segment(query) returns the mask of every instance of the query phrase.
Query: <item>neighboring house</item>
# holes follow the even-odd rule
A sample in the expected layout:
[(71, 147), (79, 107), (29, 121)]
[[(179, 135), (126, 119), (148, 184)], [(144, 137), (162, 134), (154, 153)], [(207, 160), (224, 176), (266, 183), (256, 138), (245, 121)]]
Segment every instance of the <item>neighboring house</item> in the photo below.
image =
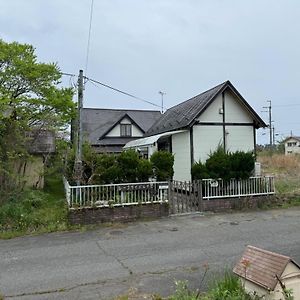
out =
[(263, 299), (271, 300), (288, 299), (284, 296), (283, 287), (284, 285), (287, 290), (293, 290), (293, 299), (300, 299), (300, 266), (293, 260), (289, 257), (285, 256), (258, 248), (252, 246), (248, 246), (239, 262), (238, 262), (232, 271), (241, 278), (242, 284), (248, 293), (254, 294), (254, 293)]
[(256, 129), (267, 126), (264, 122), (230, 82), (231, 81), (227, 81), (190, 99), (179, 104), (167, 110), (161, 117), (146, 133), (147, 137), (139, 140), (127, 143), (124, 149), (134, 148), (151, 155), (154, 151), (164, 149), (173, 153), (175, 158), (174, 163), (174, 180), (191, 180), (191, 167), (193, 163), (200, 161), (204, 162), (210, 153), (214, 151), (220, 145), (227, 151), (251, 151), (255, 152), (256, 140)]
[(128, 142), (143, 137), (146, 131), (161, 117), (161, 113), (159, 111), (145, 110), (134, 110), (112, 109), (104, 109), (84, 108), (82, 112), (82, 123), (84, 139), (88, 141), (95, 150), (99, 153), (121, 153), (124, 145)]
[(300, 154), (300, 137), (294, 136), (290, 136), (284, 140), (285, 150), (285, 155), (292, 154)]

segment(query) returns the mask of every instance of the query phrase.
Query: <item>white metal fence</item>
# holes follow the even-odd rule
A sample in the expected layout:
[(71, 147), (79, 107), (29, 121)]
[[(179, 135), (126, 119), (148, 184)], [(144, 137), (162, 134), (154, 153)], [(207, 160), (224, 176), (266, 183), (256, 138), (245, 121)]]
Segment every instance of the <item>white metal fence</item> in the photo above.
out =
[(95, 185), (74, 186), (70, 186), (66, 179), (64, 177), (64, 183), (67, 201), (70, 208), (93, 207), (106, 207), (121, 206), (152, 203), (159, 203), (168, 201), (168, 182), (149, 182), (135, 183), (117, 184)]
[(227, 182), (221, 179), (216, 180), (210, 179), (202, 179), (202, 196), (204, 200), (208, 200), (218, 198), (240, 197), (253, 196), (266, 195), (270, 195), (275, 194), (275, 190), (274, 177), (270, 176), (264, 177), (251, 177), (248, 179), (242, 180), (232, 179)]
[[(170, 197), (175, 194), (169, 195), (169, 182), (151, 182), (133, 183), (117, 184), (95, 185), (71, 186), (64, 177), (64, 185), (69, 208), (94, 207), (105, 207), (122, 206), (140, 204), (168, 202)], [(212, 179), (204, 179), (199, 182), (196, 182), (176, 185), (176, 192), (183, 192), (185, 196), (193, 196), (195, 192), (201, 199), (206, 200), (235, 197), (241, 197), (267, 195), (275, 194), (274, 177), (269, 176), (267, 177), (251, 177), (245, 180), (240, 180), (232, 179), (228, 182), (221, 179), (216, 180)], [(197, 184), (197, 189), (195, 189), (194, 184)]]

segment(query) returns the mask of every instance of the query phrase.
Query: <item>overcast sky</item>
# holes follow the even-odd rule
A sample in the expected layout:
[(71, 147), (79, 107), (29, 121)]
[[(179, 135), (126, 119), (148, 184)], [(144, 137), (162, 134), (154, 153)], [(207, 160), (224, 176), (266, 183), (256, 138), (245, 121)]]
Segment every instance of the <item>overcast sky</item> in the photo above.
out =
[[(94, 5), (88, 66), (85, 75), (150, 101), (160, 104), (159, 90), (165, 91), (165, 106), (170, 107), (229, 79), (254, 109), (268, 122), (267, 113), (262, 112), (262, 107), (268, 105), (267, 100), (272, 100), (275, 130), (279, 137), (289, 135), (292, 129), (294, 135), (300, 135), (299, 102), (300, 66), (300, 0), (294, 0), (125, 0), (94, 0)], [(15, 41), (32, 44), (36, 48), (39, 61), (46, 62), (57, 62), (62, 71), (77, 74), (80, 68), (85, 69), (91, 0), (0, 0), (0, 26), (1, 38), (7, 41)], [(158, 109), (152, 106), (88, 82), (86, 82), (84, 107), (113, 108)], [(258, 133), (258, 143), (268, 142), (268, 132), (261, 130)], [(63, 83), (69, 87), (70, 81), (67, 77)]]

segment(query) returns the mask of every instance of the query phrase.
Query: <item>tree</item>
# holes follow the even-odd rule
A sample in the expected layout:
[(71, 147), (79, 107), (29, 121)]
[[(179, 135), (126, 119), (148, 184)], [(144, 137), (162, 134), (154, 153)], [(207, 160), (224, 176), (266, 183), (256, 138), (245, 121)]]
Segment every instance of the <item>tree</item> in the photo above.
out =
[(17, 186), (15, 160), (26, 161), (29, 155), (26, 146), (26, 133), (31, 130), (40, 130), (47, 129), (58, 130), (64, 128), (70, 121), (74, 112), (75, 105), (72, 101), (73, 89), (59, 87), (61, 74), (56, 63), (42, 63), (38, 62), (34, 47), (27, 44), (20, 44), (16, 42), (8, 43), (0, 39), (0, 142), (0, 192), (4, 187), (12, 189)]

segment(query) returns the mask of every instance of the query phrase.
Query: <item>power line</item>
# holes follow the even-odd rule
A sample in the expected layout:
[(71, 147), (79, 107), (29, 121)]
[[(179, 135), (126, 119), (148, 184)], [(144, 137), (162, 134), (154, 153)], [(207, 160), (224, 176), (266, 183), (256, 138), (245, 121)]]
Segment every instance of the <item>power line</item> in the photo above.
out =
[(93, 12), (94, 4), (94, 0), (92, 0), (91, 3), (90, 15), (89, 28), (88, 38), (87, 47), (86, 59), (85, 66), (85, 72), (87, 75), (88, 63), (89, 56), (90, 44), (91, 35), (92, 23)]
[[(146, 100), (142, 98), (116, 88), (104, 83), (94, 79), (84, 76), (82, 77), (87, 81), (91, 82), (94, 85), (98, 87), (96, 84), (103, 86), (114, 91), (125, 95), (141, 101), (147, 103), (156, 107), (162, 108), (160, 105), (154, 103), (150, 101)], [(60, 73), (61, 75), (75, 77), (73, 76), (78, 76), (76, 75), (71, 73), (61, 72)], [(167, 108), (163, 107), (165, 109)]]
[(141, 101), (147, 103), (156, 107), (157, 107), (161, 108), (161, 106), (152, 102), (136, 96), (127, 92), (121, 90), (113, 87), (109, 85), (103, 83), (99, 81), (86, 77), (85, 77), (87, 80), (93, 83), (95, 83), (110, 89), (125, 95)]

